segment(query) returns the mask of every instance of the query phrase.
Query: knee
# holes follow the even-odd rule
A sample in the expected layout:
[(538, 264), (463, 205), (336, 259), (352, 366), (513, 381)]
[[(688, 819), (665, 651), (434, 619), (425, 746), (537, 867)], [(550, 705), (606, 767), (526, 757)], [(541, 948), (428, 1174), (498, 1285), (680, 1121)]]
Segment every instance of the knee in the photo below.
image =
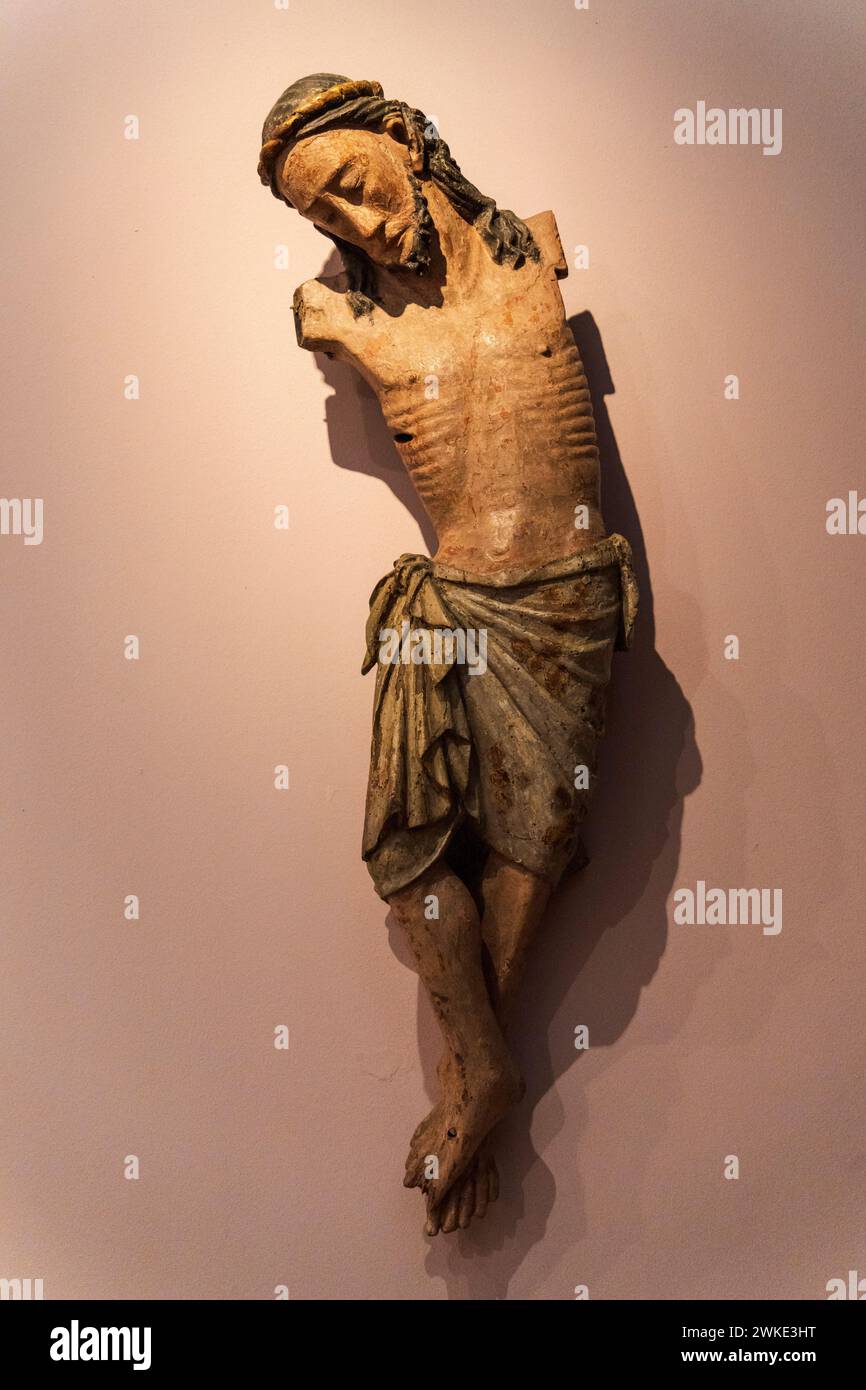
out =
[(411, 933), (423, 930), (424, 934), (443, 943), (464, 936), (474, 928), (480, 929), (478, 914), (473, 898), (462, 881), (450, 870), (441, 870), (434, 866), (412, 883), (387, 899), (399, 925)]

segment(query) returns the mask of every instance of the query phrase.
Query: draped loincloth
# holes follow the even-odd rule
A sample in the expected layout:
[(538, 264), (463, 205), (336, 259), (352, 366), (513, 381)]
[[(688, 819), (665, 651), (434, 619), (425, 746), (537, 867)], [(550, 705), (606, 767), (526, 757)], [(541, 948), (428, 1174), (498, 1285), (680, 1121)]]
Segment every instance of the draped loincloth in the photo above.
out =
[[(377, 666), (371, 757), (362, 851), (378, 893), (385, 899), (413, 881), (444, 852), (466, 817), (483, 844), (555, 883), (575, 851), (593, 787), (613, 650), (630, 646), (638, 599), (630, 546), (624, 538), (613, 534), (576, 555), (499, 583), (436, 563), (425, 556), (404, 554), (371, 595), (364, 673)], [(448, 632), (465, 634), (467, 661)]]

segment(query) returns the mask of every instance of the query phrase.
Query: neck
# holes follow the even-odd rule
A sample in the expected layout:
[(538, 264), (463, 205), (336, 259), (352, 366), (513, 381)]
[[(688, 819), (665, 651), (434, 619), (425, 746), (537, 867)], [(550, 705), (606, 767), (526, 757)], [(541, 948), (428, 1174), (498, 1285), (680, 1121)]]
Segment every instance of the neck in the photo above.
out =
[(483, 270), (487, 255), (477, 231), (459, 215), (443, 192), (431, 180), (425, 187), (425, 194), (438, 239), (438, 258), (434, 251), (429, 272), (439, 281), (444, 298), (462, 298), (470, 294)]
[(490, 259), (476, 230), (459, 215), (446, 196), (432, 181), (428, 179), (423, 189), (435, 230), (431, 242), (429, 267), (420, 274), (398, 271), (384, 271), (391, 289), (399, 299), (428, 304), (457, 304), (470, 298), (485, 270)]

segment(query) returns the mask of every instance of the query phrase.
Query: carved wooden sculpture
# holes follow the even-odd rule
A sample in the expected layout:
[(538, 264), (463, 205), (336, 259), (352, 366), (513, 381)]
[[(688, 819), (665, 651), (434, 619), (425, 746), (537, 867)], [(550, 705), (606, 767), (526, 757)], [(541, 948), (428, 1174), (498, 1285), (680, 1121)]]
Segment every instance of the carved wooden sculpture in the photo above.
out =
[(490, 1134), (524, 1089), (505, 1038), (527, 953), (553, 889), (569, 862), (580, 854), (579, 828), (592, 790), (613, 648), (629, 644), (638, 601), (629, 548), (623, 537), (606, 535), (599, 505), (599, 460), (589, 391), (556, 280), (568, 273), (552, 212), (523, 221), (469, 184), (423, 113), (384, 97), (379, 83), (316, 73), (289, 86), (266, 118), (259, 169), (262, 182), (338, 245), (346, 273), (307, 282), (295, 292), (298, 343), (352, 364), (371, 385), (440, 542), (434, 557), (403, 555), (372, 594), (365, 669), (377, 668), (372, 754), (362, 851), (377, 890), (405, 929), (446, 1041), (439, 1069), (440, 1099), (412, 1136), (404, 1181), (425, 1194), (428, 1234), (467, 1227), (499, 1193)]

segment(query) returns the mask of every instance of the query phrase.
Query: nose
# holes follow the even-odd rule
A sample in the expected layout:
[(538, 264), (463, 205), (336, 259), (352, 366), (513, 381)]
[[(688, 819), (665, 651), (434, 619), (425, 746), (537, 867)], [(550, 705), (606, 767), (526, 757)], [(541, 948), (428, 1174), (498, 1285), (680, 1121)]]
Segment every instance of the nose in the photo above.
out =
[(380, 231), (385, 221), (385, 214), (371, 207), (358, 206), (352, 208), (350, 213), (345, 213), (363, 235), (372, 238)]

